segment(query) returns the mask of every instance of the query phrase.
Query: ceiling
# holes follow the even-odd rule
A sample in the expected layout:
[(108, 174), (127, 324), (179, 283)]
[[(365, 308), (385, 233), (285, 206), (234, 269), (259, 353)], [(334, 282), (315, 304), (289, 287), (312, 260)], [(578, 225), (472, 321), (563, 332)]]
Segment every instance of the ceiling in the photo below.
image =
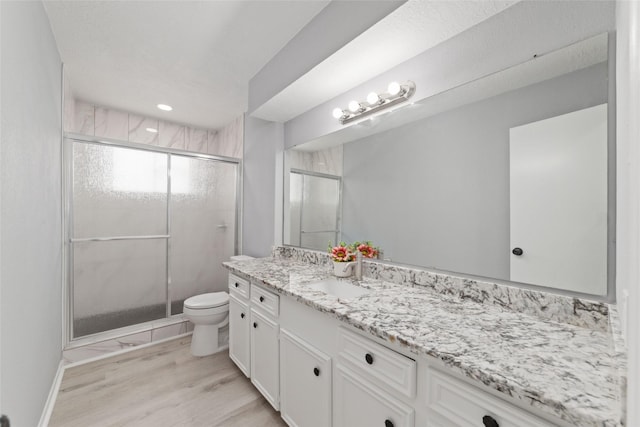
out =
[(459, 0), (409, 0), (314, 68), (298, 79), (253, 112), (252, 116), (268, 120), (284, 122), (353, 88), (405, 61), (445, 41), (517, 3), (518, 0), (487, 0), (481, 1)]
[[(45, 6), (72, 91), (77, 99), (113, 108), (204, 128), (220, 128), (247, 110), (248, 96), (248, 81), (318, 13), (328, 4), (329, 0), (317, 1), (284, 0), (228, 1), (72, 1), (45, 0)], [(170, 104), (175, 109), (167, 113), (155, 108), (158, 103)]]

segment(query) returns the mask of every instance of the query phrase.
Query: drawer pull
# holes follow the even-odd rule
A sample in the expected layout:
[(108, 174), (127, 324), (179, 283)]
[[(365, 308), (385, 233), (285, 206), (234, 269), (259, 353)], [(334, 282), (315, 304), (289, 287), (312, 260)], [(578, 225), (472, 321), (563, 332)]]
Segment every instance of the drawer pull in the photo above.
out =
[(492, 417), (488, 415), (484, 415), (486, 416), (483, 416), (482, 421), (485, 427), (499, 427), (499, 425), (497, 421)]
[(264, 302), (264, 297), (262, 296), (260, 296), (259, 300), (260, 302)]
[(373, 356), (369, 353), (368, 352), (365, 356), (365, 361), (370, 365), (372, 365), (374, 360), (373, 361)]
[(385, 427), (394, 427), (394, 423), (391, 420), (387, 419), (385, 421)]
[(254, 328), (257, 328), (258, 324), (257, 326), (257, 322), (254, 322), (253, 325)]
[(237, 282), (235, 282), (235, 287), (238, 288), (239, 287), (239, 283)]
[(244, 318), (245, 317), (245, 313), (241, 313), (241, 318)]
[(320, 375), (320, 371), (319, 368), (315, 367), (313, 371), (315, 376), (318, 377)]

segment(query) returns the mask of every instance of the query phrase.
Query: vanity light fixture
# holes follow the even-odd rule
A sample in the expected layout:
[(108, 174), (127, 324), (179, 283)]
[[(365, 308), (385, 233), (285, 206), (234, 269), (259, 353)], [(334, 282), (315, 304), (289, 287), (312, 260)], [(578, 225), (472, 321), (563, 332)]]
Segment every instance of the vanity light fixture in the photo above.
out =
[(387, 88), (387, 92), (379, 94), (375, 92), (371, 92), (367, 97), (365, 102), (359, 102), (354, 100), (349, 103), (347, 109), (335, 108), (333, 111), (333, 117), (337, 119), (343, 125), (401, 103), (412, 97), (415, 93), (416, 88), (415, 83), (410, 81), (400, 84), (397, 82), (391, 82)]
[(159, 104), (158, 103), (157, 108), (164, 111), (171, 111), (174, 109), (169, 105), (163, 104)]

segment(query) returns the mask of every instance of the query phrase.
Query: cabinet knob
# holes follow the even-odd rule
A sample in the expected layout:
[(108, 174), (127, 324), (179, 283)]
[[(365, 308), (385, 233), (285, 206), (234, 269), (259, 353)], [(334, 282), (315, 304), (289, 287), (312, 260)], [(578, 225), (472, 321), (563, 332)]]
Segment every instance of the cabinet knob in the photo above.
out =
[(245, 317), (245, 313), (241, 313), (241, 318), (244, 318)]
[(262, 296), (260, 296), (259, 300), (260, 302), (264, 302), (264, 297)]
[(369, 353), (368, 353), (365, 355), (365, 359), (368, 364), (371, 365), (373, 364), (373, 356)]
[(238, 288), (239, 287), (239, 283), (237, 282), (235, 282), (235, 287)]
[(385, 427), (394, 427), (394, 423), (391, 420), (387, 419), (385, 421)]
[(492, 417), (488, 415), (484, 415), (486, 416), (483, 416), (482, 421), (485, 427), (499, 427), (499, 425), (497, 421)]
[(257, 328), (258, 324), (257, 326), (257, 322), (254, 322), (253, 325), (254, 328)]
[(521, 248), (517, 247), (512, 250), (512, 253), (517, 256), (521, 256), (523, 254), (523, 250)]
[(314, 375), (318, 377), (320, 375), (320, 371), (319, 368), (316, 367), (313, 369)]

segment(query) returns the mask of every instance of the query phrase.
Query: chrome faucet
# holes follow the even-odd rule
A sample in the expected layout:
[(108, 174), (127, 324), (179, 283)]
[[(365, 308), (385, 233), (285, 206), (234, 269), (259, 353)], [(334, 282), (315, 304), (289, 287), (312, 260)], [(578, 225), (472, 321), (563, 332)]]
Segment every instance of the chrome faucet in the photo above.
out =
[(363, 265), (362, 267), (363, 258), (362, 253), (358, 250), (356, 254), (356, 262), (354, 271), (355, 277), (355, 279), (359, 281), (362, 280), (362, 273)]

